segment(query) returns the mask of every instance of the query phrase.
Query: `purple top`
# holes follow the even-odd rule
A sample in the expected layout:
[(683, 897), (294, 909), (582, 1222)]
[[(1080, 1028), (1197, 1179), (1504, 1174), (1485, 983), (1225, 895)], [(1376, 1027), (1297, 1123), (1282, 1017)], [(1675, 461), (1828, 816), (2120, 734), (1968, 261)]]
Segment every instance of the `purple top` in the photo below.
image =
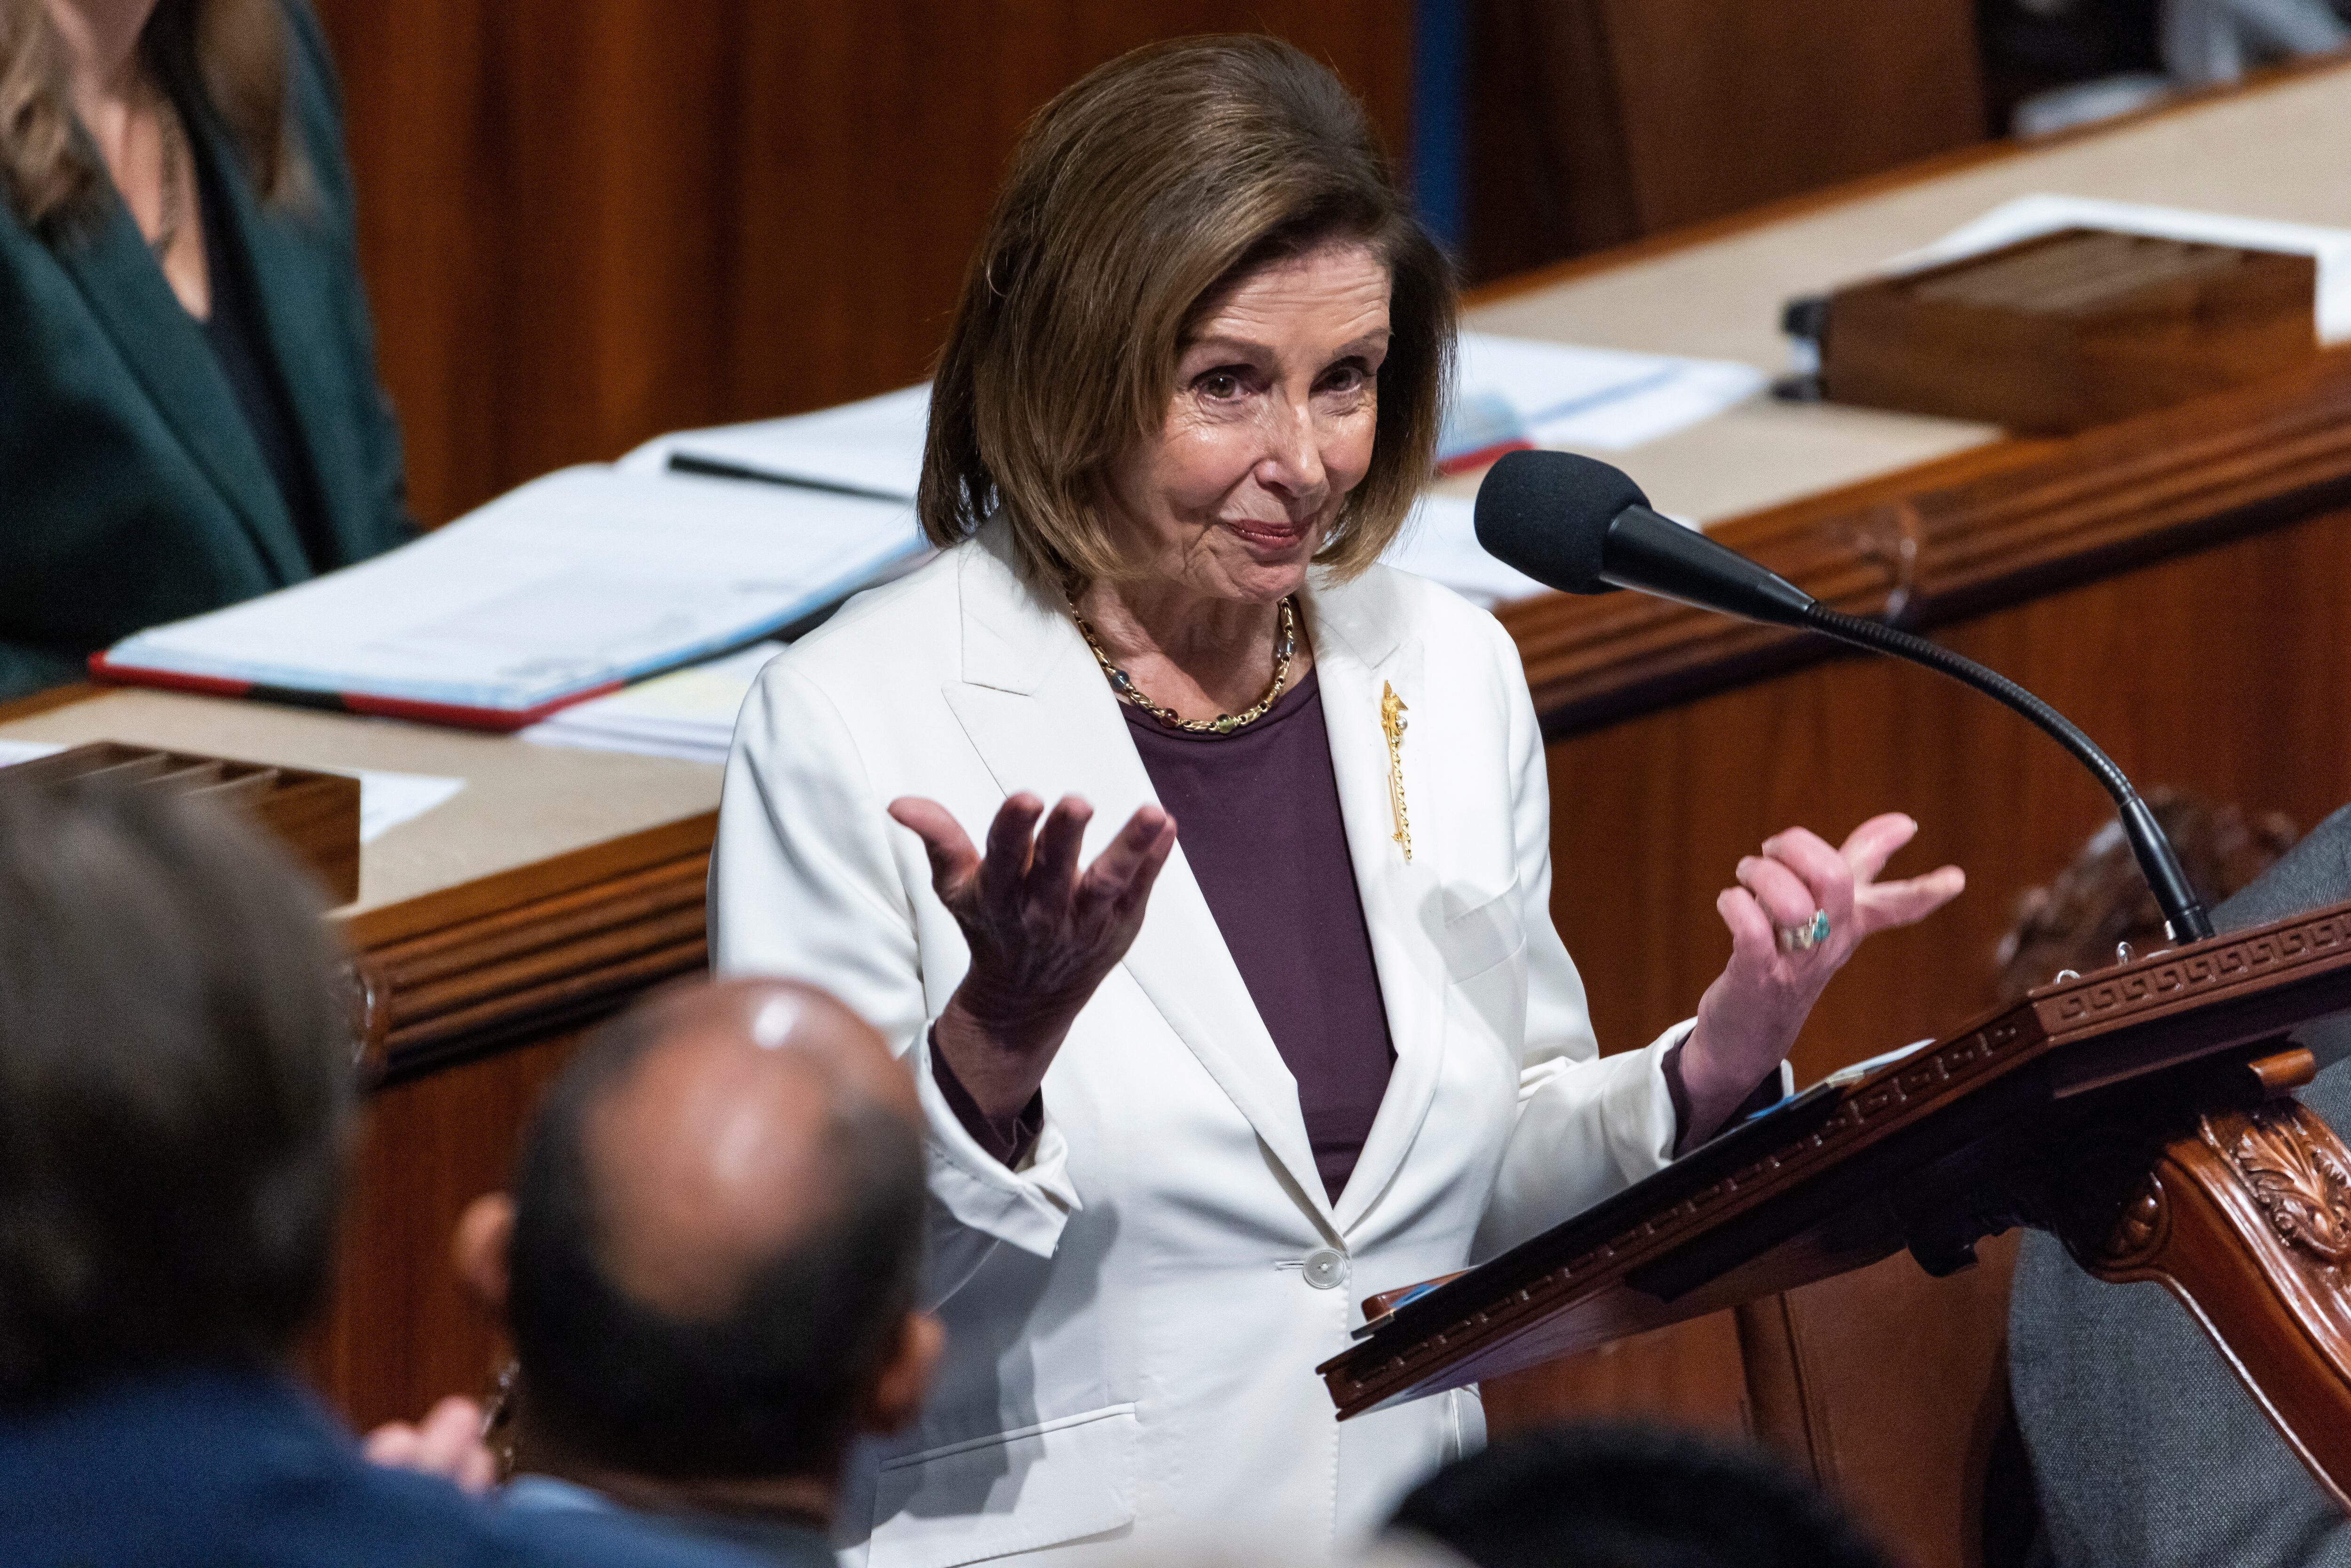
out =
[[(1294, 1080), (1317, 1168), (1334, 1203), (1357, 1162), (1391, 1076), (1395, 1055), (1343, 820), (1316, 674), (1312, 671), (1248, 727), (1217, 737), (1171, 729), (1143, 710), (1123, 704), (1134, 741), (1161, 803), (1176, 820), (1183, 852), (1256, 1006)], [(935, 1050), (934, 1074), (956, 1117), (989, 1154), (1009, 1166), (1017, 1165), (1041, 1129), (1041, 1095), (1009, 1122), (990, 1123)]]
[(1311, 1145), (1328, 1196), (1335, 1202), (1355, 1166), (1388, 1084), (1395, 1057), (1343, 819), (1316, 673), (1311, 670), (1262, 718), (1223, 737), (1174, 730), (1137, 707), (1122, 708), (1160, 802), (1175, 819), (1185, 856), (1271, 1038), (1295, 1080)]
[[(1222, 737), (1173, 730), (1140, 708), (1121, 705), (1134, 741), (1161, 803), (1176, 820), (1185, 856), (1268, 1030), (1294, 1079), (1319, 1174), (1334, 1204), (1355, 1166), (1388, 1084), (1395, 1057), (1343, 824), (1316, 674), (1311, 670), (1262, 718)], [(1042, 1126), (1041, 1095), (1007, 1124), (989, 1124), (935, 1051), (934, 1074), (958, 1119), (991, 1155), (1017, 1166)], [(1677, 1122), (1677, 1153), (1685, 1152), (1692, 1131), (1677, 1043), (1662, 1062)], [(1758, 1089), (1761, 1104), (1777, 1097), (1777, 1071)]]

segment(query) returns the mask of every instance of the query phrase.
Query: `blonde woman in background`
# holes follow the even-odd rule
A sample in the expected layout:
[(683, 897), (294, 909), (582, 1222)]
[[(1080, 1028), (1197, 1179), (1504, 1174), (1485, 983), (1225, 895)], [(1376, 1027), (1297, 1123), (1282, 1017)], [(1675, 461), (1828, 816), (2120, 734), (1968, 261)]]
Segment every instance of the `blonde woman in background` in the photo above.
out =
[(376, 375), (372, 328), (360, 281), (338, 89), (318, 22), (301, 0), (0, 0), (0, 698), (78, 677), (88, 654), (137, 630), (268, 591), (385, 549), (409, 537), (398, 430)]

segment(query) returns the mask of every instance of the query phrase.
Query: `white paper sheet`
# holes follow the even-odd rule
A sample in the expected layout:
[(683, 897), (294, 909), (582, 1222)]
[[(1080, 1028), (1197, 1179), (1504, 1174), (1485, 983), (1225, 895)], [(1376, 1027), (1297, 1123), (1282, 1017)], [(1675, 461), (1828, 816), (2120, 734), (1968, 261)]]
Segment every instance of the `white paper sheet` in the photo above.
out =
[[(391, 830), (421, 816), (451, 799), (465, 788), (465, 779), (376, 770), (327, 769), (359, 778), (361, 785), (360, 839), (362, 845), (372, 842)], [(66, 748), (59, 744), (0, 739), (0, 768), (57, 753)]]
[(361, 785), (360, 839), (362, 844), (371, 843), (390, 831), (423, 816), (463, 791), (466, 781), (460, 778), (373, 770), (355, 770)]
[(53, 754), (64, 748), (57, 744), (22, 741), (0, 738), (0, 768)]
[(538, 744), (642, 753), (718, 764), (726, 760), (738, 711), (758, 673), (785, 645), (767, 641), (715, 661), (657, 676), (611, 695), (580, 703), (517, 733), (519, 738)]
[(2038, 193), (2005, 203), (1928, 246), (1890, 260), (1882, 270), (1889, 275), (1910, 272), (2069, 228), (2083, 227), (2314, 256), (2317, 265), (2315, 326), (2320, 341), (2329, 343), (2351, 340), (2351, 231), (2213, 213)]
[(1385, 563), (1435, 580), (1489, 608), (1497, 603), (1548, 591), (1543, 586), (1486, 553), (1475, 538), (1473, 501), (1460, 497), (1426, 495), (1383, 559)]
[(1466, 331), (1460, 335), (1457, 402), (1440, 441), (1441, 464), (1514, 437), (1546, 448), (1621, 450), (1643, 444), (1710, 417), (1760, 392), (1767, 379), (1762, 371), (1744, 363), (1633, 352)]
[(618, 466), (632, 473), (656, 473), (671, 468), (674, 457), (749, 476), (911, 500), (916, 492), (927, 428), (929, 387), (924, 384), (817, 412), (764, 421), (664, 434), (626, 455)]
[(909, 505), (802, 488), (591, 466), (565, 470), (533, 482), (400, 550), (247, 603), (140, 633), (109, 653), (115, 664), (301, 689), (517, 712), (614, 682), (631, 680), (752, 640), (822, 608), (925, 549)]

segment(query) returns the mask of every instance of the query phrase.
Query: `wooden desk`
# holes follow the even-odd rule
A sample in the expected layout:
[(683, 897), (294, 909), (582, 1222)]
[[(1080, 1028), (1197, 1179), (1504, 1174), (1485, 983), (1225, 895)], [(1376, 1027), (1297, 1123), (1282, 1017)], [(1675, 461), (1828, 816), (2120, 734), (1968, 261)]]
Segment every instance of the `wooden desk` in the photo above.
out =
[[(2064, 442), (2008, 442), (1988, 428), (1835, 408), (1756, 403), (1626, 456), (1660, 507), (1705, 518), (1847, 609), (1884, 610), (1898, 592), (1906, 618), (2036, 688), (2090, 728), (2144, 784), (2172, 782), (2311, 821), (2351, 795), (2351, 701), (2335, 670), (2351, 628), (2351, 368), (2332, 358), (2307, 374)], [(702, 960), (702, 882), (717, 789), (714, 768), (161, 694), (110, 693), (0, 721), (0, 737), (115, 738), (311, 765), (465, 775), (466, 792), (367, 850), (360, 903), (339, 915), (372, 979), (392, 1080), (378, 1099), (350, 1228), (343, 1286), (316, 1364), (359, 1422), (415, 1413), (440, 1393), (479, 1386), (494, 1348), (457, 1300), (444, 1258), (462, 1203), (502, 1181), (518, 1118), (583, 1021)], [(1834, 986), (1796, 1053), (1800, 1078), (1944, 1028), (1980, 1005), (2015, 892), (2046, 877), (2106, 815), (2096, 787), (2021, 721), (1911, 669), (1844, 659), (1621, 595), (1535, 601), (1506, 610), (1552, 726), (1558, 923), (1583, 967), (1603, 1041), (1637, 1042), (1687, 1011), (1728, 950), (1710, 905), (1737, 857), (1789, 821), (1838, 832), (1875, 810), (1908, 809), (1927, 825), (1915, 863), (1955, 858), (1971, 872), (1969, 896), (1928, 926), (1875, 943)], [(1779, 363), (1777, 305), (1927, 241), (2011, 195), (2045, 189), (2351, 225), (2351, 190), (2321, 152), (2351, 142), (2351, 70), (2319, 72), (2043, 149), (1929, 170), (1741, 227), (1564, 268), (1481, 297), (1470, 319), (1485, 329)], [(1602, 1403), (1810, 1441), (1751, 1325), (1717, 1316), (1609, 1358), (1490, 1387), (1497, 1424)], [(1938, 1495), (1856, 1497), (1921, 1562), (1959, 1561), (1954, 1482)]]

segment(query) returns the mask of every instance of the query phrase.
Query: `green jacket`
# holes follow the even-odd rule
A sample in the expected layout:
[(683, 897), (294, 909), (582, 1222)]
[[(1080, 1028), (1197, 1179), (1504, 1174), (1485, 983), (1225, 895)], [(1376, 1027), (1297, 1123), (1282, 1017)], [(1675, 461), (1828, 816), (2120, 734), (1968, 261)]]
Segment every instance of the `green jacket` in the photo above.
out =
[[(296, 526), (201, 324), (183, 309), (120, 199), (110, 195), (103, 225), (83, 241), (49, 245), (0, 197), (0, 698), (80, 677), (87, 656), (133, 632), (277, 590), (312, 575)], [(373, 332), (358, 267), (351, 181), (343, 146), (340, 91), (321, 33), (307, 5), (289, 0), (289, 106), (311, 166), (317, 198), (298, 212), (265, 209), (225, 127), (189, 83), (173, 84), (194, 148), (227, 194), (228, 249), (246, 258), (259, 313), (320, 494), (337, 565), (368, 558), (409, 538), (398, 428), (375, 371)]]

